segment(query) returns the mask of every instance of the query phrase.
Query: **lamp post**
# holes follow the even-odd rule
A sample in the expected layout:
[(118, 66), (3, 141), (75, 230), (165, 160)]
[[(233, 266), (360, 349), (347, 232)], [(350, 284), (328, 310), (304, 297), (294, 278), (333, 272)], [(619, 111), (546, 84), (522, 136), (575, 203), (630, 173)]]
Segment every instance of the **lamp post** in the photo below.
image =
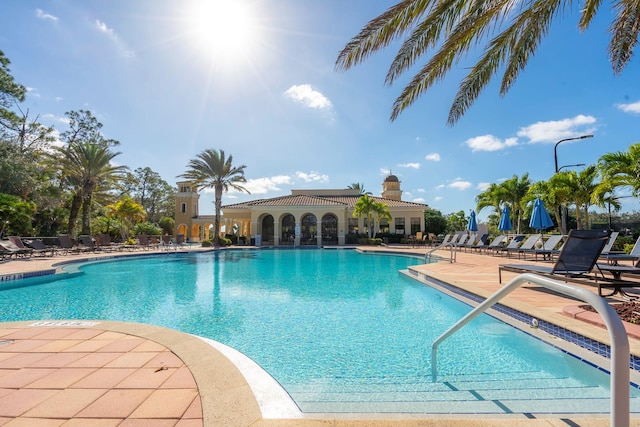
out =
[(558, 164), (557, 153), (557, 149), (558, 145), (564, 142), (574, 140), (579, 140), (584, 139), (591, 138), (594, 136), (591, 134), (587, 135), (582, 135), (582, 136), (563, 139), (555, 143), (554, 150), (555, 171), (556, 173), (559, 171)]
[(583, 163), (580, 164), (564, 165), (558, 168), (558, 172), (560, 171), (564, 168), (571, 167), (578, 167), (585, 166), (585, 164), (581, 164)]
[[(578, 137), (566, 138), (559, 141), (555, 143), (554, 148), (554, 154), (555, 172), (558, 173), (561, 168), (558, 167), (557, 150), (558, 145), (564, 142), (574, 140), (578, 140), (591, 138), (593, 137), (592, 133), (587, 135), (583, 135)], [(562, 224), (562, 228), (561, 233), (564, 234), (566, 233), (567, 223), (568, 210), (563, 211), (562, 207), (560, 207), (560, 216)], [(563, 167), (572, 166), (572, 165), (563, 166)]]

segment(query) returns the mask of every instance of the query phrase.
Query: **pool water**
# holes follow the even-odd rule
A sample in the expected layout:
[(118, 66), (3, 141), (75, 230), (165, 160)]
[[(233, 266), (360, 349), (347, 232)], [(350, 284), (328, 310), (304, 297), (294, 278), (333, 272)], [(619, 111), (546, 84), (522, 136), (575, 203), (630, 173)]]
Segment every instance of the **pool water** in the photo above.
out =
[[(431, 382), (431, 342), (472, 308), (398, 272), (423, 261), (419, 258), (366, 254), (348, 250), (260, 250), (178, 254), (95, 262), (82, 265), (79, 273), (57, 280), (29, 279), (19, 282), (25, 286), (0, 291), (0, 321), (47, 319), (87, 319), (128, 321), (154, 324), (210, 338), (237, 349), (253, 359), (283, 385), (303, 411), (309, 412), (550, 413), (606, 413), (609, 409), (609, 376), (597, 369), (491, 317), (484, 314), (439, 346), (438, 382)], [(640, 412), (638, 390), (632, 387), (632, 412)]]

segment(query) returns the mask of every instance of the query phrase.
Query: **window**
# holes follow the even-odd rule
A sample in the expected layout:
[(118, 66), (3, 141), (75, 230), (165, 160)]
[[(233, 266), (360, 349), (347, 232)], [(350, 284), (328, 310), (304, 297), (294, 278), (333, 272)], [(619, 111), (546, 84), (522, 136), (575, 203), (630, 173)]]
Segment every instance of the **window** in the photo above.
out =
[(181, 203), (181, 213), (186, 213), (186, 203), (182, 202), (184, 203)]
[(395, 218), (395, 232), (398, 234), (404, 234), (405, 230), (405, 218)]
[(389, 233), (390, 229), (389, 224), (389, 219), (385, 217), (380, 219), (379, 227), (381, 233)]
[(410, 234), (412, 235), (416, 235), (418, 232), (422, 231), (420, 225), (420, 218), (418, 217), (413, 217), (410, 219), (411, 223), (411, 230)]
[(358, 219), (356, 218), (348, 218), (348, 234), (357, 234), (358, 232)]

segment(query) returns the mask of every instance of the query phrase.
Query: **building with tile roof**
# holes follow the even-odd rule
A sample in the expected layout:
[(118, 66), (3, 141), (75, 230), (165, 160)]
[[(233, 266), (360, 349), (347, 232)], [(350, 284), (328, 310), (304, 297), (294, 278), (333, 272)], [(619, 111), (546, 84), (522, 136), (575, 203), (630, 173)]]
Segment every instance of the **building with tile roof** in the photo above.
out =
[[(411, 235), (424, 231), (424, 212), (429, 206), (420, 203), (401, 201), (400, 180), (394, 175), (389, 175), (383, 183), (382, 197), (369, 196), (377, 202), (386, 204), (389, 208), (391, 219), (374, 220), (374, 224), (367, 224), (367, 218), (353, 218), (354, 207), (361, 195), (358, 189), (338, 189), (292, 190), (290, 195), (250, 201), (222, 206), (221, 228), (228, 233), (233, 229), (238, 236), (244, 237), (247, 244), (254, 243), (258, 246), (309, 245), (315, 246), (332, 245), (343, 245), (357, 242), (357, 236), (366, 232), (369, 226), (374, 227), (374, 233), (378, 232)], [(194, 242), (209, 239), (215, 216), (211, 215), (202, 216), (198, 214), (198, 203), (199, 195), (196, 187), (187, 182), (179, 182), (176, 200), (176, 235), (182, 234)]]

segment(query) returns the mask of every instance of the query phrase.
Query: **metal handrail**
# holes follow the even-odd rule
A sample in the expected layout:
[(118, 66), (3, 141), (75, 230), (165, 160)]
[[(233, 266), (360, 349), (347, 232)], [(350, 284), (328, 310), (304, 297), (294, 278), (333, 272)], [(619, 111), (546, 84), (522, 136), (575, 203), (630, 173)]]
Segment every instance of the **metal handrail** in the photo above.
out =
[(480, 304), (441, 335), (433, 342), (431, 359), (432, 367), (432, 381), (436, 382), (437, 374), (437, 348), (440, 343), (474, 319), (511, 292), (525, 283), (532, 283), (580, 300), (589, 304), (595, 309), (602, 318), (608, 330), (611, 342), (611, 378), (610, 382), (611, 394), (611, 404), (610, 425), (618, 427), (628, 427), (630, 420), (629, 410), (630, 406), (630, 381), (629, 366), (630, 352), (629, 343), (626, 331), (618, 315), (609, 305), (605, 299), (588, 290), (544, 277), (529, 273), (525, 273), (516, 277), (490, 297)]
[(456, 257), (457, 253), (456, 249), (457, 245), (454, 243), (446, 243), (438, 246), (425, 253), (425, 262), (426, 264), (430, 258), (431, 260), (431, 254), (435, 251), (439, 249), (441, 249), (448, 246), (450, 249), (450, 263), (452, 263), (456, 262)]

